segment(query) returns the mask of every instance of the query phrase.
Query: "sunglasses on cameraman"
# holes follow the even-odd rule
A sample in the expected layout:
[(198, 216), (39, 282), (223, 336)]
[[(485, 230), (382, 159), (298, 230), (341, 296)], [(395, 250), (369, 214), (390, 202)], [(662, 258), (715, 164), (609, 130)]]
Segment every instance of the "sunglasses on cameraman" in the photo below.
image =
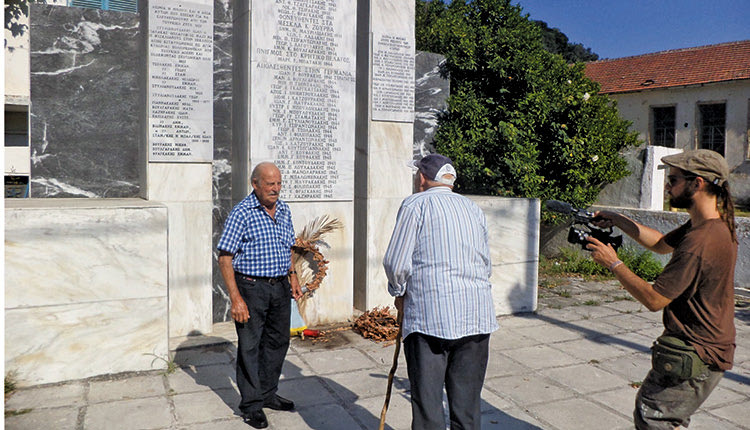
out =
[(668, 176), (667, 177), (667, 181), (670, 186), (674, 186), (678, 181), (680, 179), (690, 180), (694, 179), (698, 177), (697, 175), (670, 175)]

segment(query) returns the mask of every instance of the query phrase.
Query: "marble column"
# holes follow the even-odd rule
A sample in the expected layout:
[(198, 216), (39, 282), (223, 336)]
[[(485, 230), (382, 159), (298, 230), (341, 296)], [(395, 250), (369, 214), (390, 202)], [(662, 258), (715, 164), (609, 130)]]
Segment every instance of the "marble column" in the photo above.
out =
[(281, 169), (283, 184), (281, 198), (290, 204), (295, 230), (299, 233), (307, 223), (324, 214), (338, 218), (345, 227), (326, 236), (321, 251), (329, 262), (327, 275), (316, 294), (300, 307), (307, 326), (345, 320), (352, 314), (353, 209), (355, 106), (356, 0), (330, 0), (311, 2), (307, 0), (242, 0), (234, 3), (233, 45), (234, 59), (233, 68), (232, 199), (235, 204), (252, 191), (249, 179), (253, 167), (263, 161), (272, 161)]
[(147, 79), (143, 94), (145, 106), (141, 123), (145, 149), (141, 162), (142, 198), (163, 203), (168, 208), (169, 322), (169, 336), (180, 336), (198, 332), (207, 333), (212, 330), (212, 208), (213, 110), (213, 0), (195, 0), (191, 2), (174, 2), (166, 0), (143, 0), (139, 2), (145, 57), (143, 71)]
[(643, 171), (643, 177), (641, 183), (641, 194), (639, 207), (642, 209), (664, 211), (664, 190), (666, 171), (667, 170), (661, 162), (662, 157), (679, 153), (683, 151), (681, 148), (671, 148), (659, 146), (647, 146)]
[(405, 164), (412, 159), (413, 145), (414, 99), (414, 62), (415, 54), (414, 25), (415, 3), (398, 0), (360, 0), (358, 4), (357, 109), (357, 123), (355, 197), (355, 276), (354, 306), (361, 310), (392, 304), (392, 299), (387, 291), (387, 281), (382, 268), (382, 259), (388, 244), (400, 203), (412, 190), (412, 170)]

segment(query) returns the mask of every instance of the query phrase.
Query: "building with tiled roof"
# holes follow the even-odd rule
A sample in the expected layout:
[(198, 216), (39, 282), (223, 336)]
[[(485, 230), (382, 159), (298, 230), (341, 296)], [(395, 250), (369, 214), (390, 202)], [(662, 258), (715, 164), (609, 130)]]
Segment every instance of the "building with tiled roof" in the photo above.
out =
[(662, 88), (681, 87), (750, 79), (750, 40), (667, 51), (636, 56), (591, 62), (586, 66), (586, 75), (601, 85), (601, 93), (614, 94), (632, 92)]
[[(601, 85), (600, 93), (607, 94), (616, 101), (620, 116), (632, 122), (631, 129), (637, 131), (646, 145), (683, 149), (705, 148), (714, 150), (725, 156), (733, 173), (732, 183), (733, 192), (739, 201), (750, 205), (750, 150), (749, 146), (750, 112), (750, 40), (666, 51), (636, 56), (605, 60), (588, 63), (585, 72), (588, 77)], [(617, 200), (625, 197), (621, 194), (612, 199)]]

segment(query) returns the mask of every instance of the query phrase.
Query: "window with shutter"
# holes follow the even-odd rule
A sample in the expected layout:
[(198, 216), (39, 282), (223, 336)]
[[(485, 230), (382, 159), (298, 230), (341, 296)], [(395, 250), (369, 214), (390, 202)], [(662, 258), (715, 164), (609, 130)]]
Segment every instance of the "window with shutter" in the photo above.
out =
[(70, 0), (69, 5), (74, 7), (93, 8), (105, 10), (128, 12), (137, 12), (137, 0)]

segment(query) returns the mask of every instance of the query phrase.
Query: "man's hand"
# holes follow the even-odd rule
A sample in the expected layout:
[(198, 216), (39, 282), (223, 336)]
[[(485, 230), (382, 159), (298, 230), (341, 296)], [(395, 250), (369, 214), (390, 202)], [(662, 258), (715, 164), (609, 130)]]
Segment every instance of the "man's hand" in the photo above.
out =
[(232, 317), (236, 322), (241, 323), (246, 323), (249, 319), (249, 312), (246, 304), (243, 298), (241, 296), (231, 300), (231, 313)]
[(295, 300), (297, 300), (302, 297), (303, 294), (296, 274), (291, 274), (289, 277), (289, 281), (291, 286), (291, 290), (292, 296)]
[(602, 228), (609, 228), (615, 226), (615, 220), (618, 215), (617, 213), (608, 211), (596, 211), (592, 220), (591, 223), (597, 227)]
[(617, 256), (616, 252), (610, 244), (606, 245), (594, 237), (590, 236), (585, 237), (590, 243), (586, 245), (586, 249), (592, 251), (591, 256), (594, 261), (606, 268), (610, 268), (612, 264), (620, 260)]

